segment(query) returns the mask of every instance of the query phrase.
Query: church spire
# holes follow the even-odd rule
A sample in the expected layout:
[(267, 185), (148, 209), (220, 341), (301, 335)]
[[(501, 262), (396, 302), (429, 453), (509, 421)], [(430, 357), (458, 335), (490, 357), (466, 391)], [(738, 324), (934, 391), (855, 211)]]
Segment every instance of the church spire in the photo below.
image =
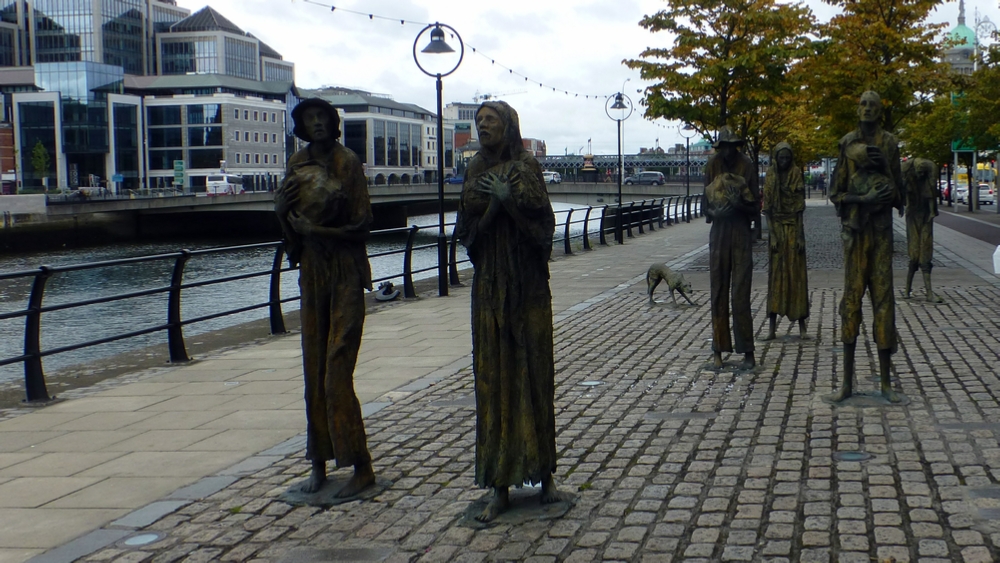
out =
[(959, 0), (959, 8), (958, 25), (965, 25), (965, 11), (964, 0)]

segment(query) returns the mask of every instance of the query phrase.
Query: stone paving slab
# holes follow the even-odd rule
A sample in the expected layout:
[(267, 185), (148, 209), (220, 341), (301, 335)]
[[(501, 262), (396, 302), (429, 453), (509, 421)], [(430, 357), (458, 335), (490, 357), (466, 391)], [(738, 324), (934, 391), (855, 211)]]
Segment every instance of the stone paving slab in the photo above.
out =
[[(276, 498), (310, 470), (300, 447), (287, 449), (267, 466), (183, 507), (141, 530), (162, 535), (158, 541), (132, 550), (116, 544), (91, 554), (85, 561), (380, 561), (403, 562), (462, 561), (682, 561), (859, 562), (863, 561), (984, 562), (1000, 558), (1000, 402), (1000, 331), (995, 310), (1000, 288), (970, 274), (962, 285), (942, 288), (945, 304), (897, 300), (900, 352), (894, 356), (894, 378), (912, 402), (892, 407), (837, 407), (821, 399), (835, 388), (841, 363), (837, 306), (842, 292), (837, 287), (812, 289), (808, 340), (799, 340), (790, 322), (779, 325), (779, 340), (756, 343), (760, 368), (751, 373), (706, 371), (711, 335), (706, 291), (696, 288), (695, 306), (647, 305), (639, 261), (612, 274), (603, 265), (574, 263), (576, 276), (603, 278), (606, 289), (558, 310), (555, 326), (558, 481), (579, 499), (561, 519), (477, 530), (461, 526), (462, 513), (488, 493), (473, 486), (475, 411), (470, 367), (461, 368), (439, 380), (398, 393), (366, 421), (376, 472), (394, 483), (372, 501), (350, 503), (325, 510), (287, 505)], [(877, 359), (864, 326), (857, 361), (858, 388), (874, 390)], [(652, 247), (650, 237), (631, 242), (680, 266), (706, 251), (693, 239), (682, 254)], [(762, 308), (766, 293), (758, 283), (752, 294), (754, 310)], [(840, 453), (868, 453), (866, 461), (839, 461)], [(767, 318), (756, 314), (756, 335), (763, 335)]]

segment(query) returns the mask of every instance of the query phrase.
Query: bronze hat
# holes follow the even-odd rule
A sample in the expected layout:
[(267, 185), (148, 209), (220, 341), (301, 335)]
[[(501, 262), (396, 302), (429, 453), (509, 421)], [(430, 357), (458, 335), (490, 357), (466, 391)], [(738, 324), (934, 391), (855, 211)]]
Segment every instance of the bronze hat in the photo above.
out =
[(719, 130), (718, 139), (712, 144), (713, 148), (719, 148), (724, 143), (740, 146), (744, 145), (746, 142), (735, 135), (729, 126), (724, 126)]

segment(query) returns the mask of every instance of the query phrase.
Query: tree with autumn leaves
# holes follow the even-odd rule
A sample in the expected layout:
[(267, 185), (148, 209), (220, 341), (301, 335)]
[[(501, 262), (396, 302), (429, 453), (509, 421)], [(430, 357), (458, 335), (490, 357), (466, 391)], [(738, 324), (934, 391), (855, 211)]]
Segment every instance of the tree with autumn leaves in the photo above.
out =
[(935, 101), (955, 90), (955, 78), (940, 58), (946, 45), (941, 25), (927, 21), (940, 0), (823, 0), (841, 11), (826, 23), (817, 23), (809, 8), (802, 4), (781, 4), (772, 0), (667, 0), (667, 8), (643, 19), (639, 25), (652, 31), (673, 34), (673, 46), (662, 48), (651, 47), (642, 52), (639, 59), (625, 60), (625, 64), (640, 71), (642, 78), (655, 81), (645, 92), (646, 117), (678, 120), (691, 124), (704, 134), (710, 134), (726, 123), (747, 140), (751, 158), (787, 138), (802, 161), (835, 154), (837, 139), (857, 126), (856, 103), (864, 90), (878, 91), (884, 104), (884, 129), (901, 132), (903, 140), (918, 129), (905, 126), (934, 111)]

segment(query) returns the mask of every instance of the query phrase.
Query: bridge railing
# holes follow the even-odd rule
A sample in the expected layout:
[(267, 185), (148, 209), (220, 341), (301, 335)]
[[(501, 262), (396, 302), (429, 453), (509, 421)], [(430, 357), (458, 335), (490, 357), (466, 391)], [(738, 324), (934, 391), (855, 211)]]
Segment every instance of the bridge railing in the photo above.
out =
[[(282, 305), (299, 299), (300, 295), (282, 296), (281, 275), (299, 268), (286, 265), (282, 241), (196, 250), (181, 250), (169, 253), (63, 266), (42, 266), (36, 269), (0, 274), (0, 284), (17, 280), (30, 281), (31, 286), (24, 309), (0, 312), (0, 321), (24, 319), (24, 350), (20, 355), (0, 359), (0, 367), (23, 363), (26, 401), (41, 402), (50, 400), (42, 361), (46, 357), (165, 331), (170, 362), (189, 361), (183, 328), (194, 324), (266, 308), (272, 335), (286, 332)], [(608, 232), (615, 234), (621, 242), (625, 233), (631, 238), (635, 229), (640, 233), (696, 217), (701, 213), (700, 195), (691, 197), (679, 196), (621, 203), (623, 233), (615, 233), (617, 223), (608, 211), (617, 213), (618, 205), (577, 207), (558, 212), (553, 248), (561, 241), (564, 253), (573, 254), (573, 241), (581, 239), (583, 250), (592, 250), (591, 237), (596, 233), (600, 244), (606, 245)], [(79, 310), (89, 306), (137, 300), (161, 295), (165, 306), (164, 322), (95, 339), (42, 349), (42, 321), (46, 314), (62, 311)], [(45, 303), (47, 284), (53, 277), (69, 273), (141, 266), (147, 266), (161, 263), (171, 274), (161, 285), (116, 294), (53, 304)], [(223, 284), (255, 278), (268, 278), (268, 297), (264, 300), (190, 318), (182, 317), (182, 304), (185, 291), (197, 288), (217, 288)], [(406, 244), (401, 248), (369, 254), (369, 260), (401, 256), (402, 268), (395, 273), (373, 279), (374, 283), (402, 279), (404, 297), (417, 297), (413, 276), (437, 271), (437, 265), (415, 269), (413, 258), (415, 252), (436, 249), (437, 243), (416, 244), (419, 231), (437, 229), (437, 225), (372, 231), (373, 237), (406, 235)], [(193, 281), (184, 281), (185, 267), (192, 258), (250, 251), (274, 251), (269, 265), (248, 271)], [(458, 260), (454, 224), (450, 222), (449, 283), (460, 286), (459, 266), (470, 263), (468, 258)], [(127, 305), (123, 305), (122, 314), (127, 314)]]

